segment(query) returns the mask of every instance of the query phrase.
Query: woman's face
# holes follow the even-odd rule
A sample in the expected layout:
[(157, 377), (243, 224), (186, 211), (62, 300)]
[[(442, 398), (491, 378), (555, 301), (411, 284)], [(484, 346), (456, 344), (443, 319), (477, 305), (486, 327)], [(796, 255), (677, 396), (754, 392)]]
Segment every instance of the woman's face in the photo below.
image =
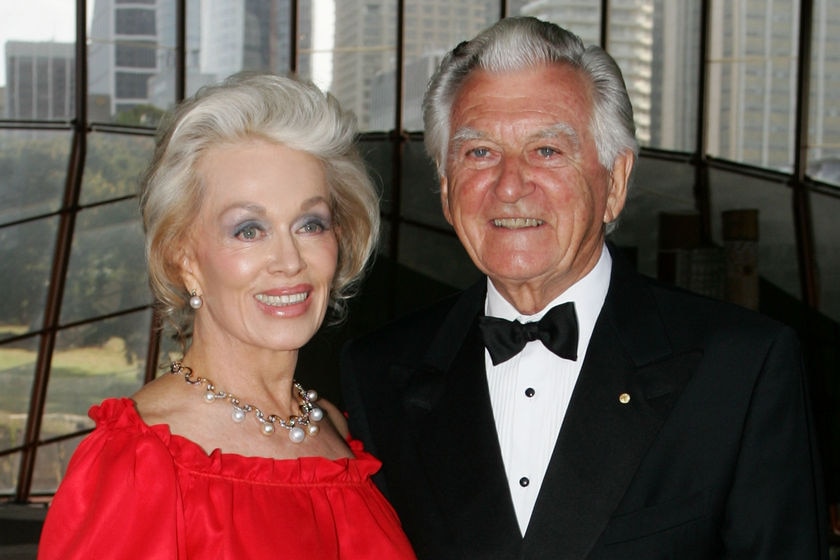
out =
[(226, 348), (231, 344), (253, 349), (290, 350), (302, 347), (320, 327), (328, 307), (331, 283), (337, 266), (338, 244), (330, 209), (329, 188), (320, 162), (313, 155), (261, 140), (212, 147), (199, 161), (197, 169), (204, 193), (195, 223), (185, 247), (182, 265), (186, 287), (203, 298), (204, 304), (195, 314), (194, 342), (205, 342)]

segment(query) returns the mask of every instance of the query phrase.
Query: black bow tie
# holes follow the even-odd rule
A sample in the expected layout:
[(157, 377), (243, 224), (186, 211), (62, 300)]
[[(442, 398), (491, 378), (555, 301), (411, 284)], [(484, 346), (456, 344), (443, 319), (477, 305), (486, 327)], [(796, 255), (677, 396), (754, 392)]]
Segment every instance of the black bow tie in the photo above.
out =
[(479, 325), (485, 345), (490, 354), (493, 364), (497, 365), (511, 358), (520, 352), (529, 341), (540, 340), (547, 348), (560, 357), (571, 360), (577, 360), (578, 326), (573, 302), (568, 302), (554, 307), (538, 322), (521, 323), (493, 317), (483, 316), (479, 318)]

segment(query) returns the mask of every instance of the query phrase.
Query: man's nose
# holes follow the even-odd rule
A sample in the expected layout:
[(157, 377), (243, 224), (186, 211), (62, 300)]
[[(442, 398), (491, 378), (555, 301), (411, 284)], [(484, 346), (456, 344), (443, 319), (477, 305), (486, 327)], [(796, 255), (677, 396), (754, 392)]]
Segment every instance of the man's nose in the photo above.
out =
[(505, 157), (500, 163), (499, 172), (495, 189), (497, 197), (502, 201), (507, 202), (514, 202), (530, 194), (534, 189), (534, 185), (530, 178), (529, 168), (527, 163), (518, 158), (512, 157)]

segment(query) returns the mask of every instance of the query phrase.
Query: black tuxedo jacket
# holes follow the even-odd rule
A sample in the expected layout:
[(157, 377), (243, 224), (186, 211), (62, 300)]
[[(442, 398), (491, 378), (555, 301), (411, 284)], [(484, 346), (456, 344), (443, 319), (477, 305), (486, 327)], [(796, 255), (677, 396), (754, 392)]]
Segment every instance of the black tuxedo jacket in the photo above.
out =
[[(522, 537), (516, 521), (497, 438), (484, 369), (484, 350), (476, 323), (484, 304), (486, 281), (424, 311), (402, 319), (347, 345), (342, 355), (342, 392), (352, 431), (384, 463), (376, 481), (396, 509), (419, 557), (427, 560), (536, 559), (802, 559), (827, 558), (824, 497), (798, 344), (792, 330), (751, 311), (662, 286), (635, 273), (615, 255), (609, 292), (597, 323), (526, 534)], [(622, 393), (630, 395), (629, 403), (619, 401)]]

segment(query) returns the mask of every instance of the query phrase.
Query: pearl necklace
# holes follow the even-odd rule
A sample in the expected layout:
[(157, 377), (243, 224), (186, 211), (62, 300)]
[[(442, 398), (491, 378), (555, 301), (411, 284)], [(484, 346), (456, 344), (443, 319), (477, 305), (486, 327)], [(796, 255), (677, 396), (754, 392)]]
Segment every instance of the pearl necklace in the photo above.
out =
[(205, 390), (204, 399), (206, 403), (212, 403), (218, 400), (228, 400), (233, 407), (232, 416), (233, 421), (239, 423), (244, 421), (248, 413), (253, 412), (260, 425), (262, 435), (271, 436), (275, 431), (275, 424), (288, 430), (290, 440), (295, 443), (301, 443), (308, 436), (315, 436), (319, 431), (319, 427), (311, 422), (317, 422), (323, 419), (324, 411), (312, 403), (318, 399), (317, 391), (311, 390), (305, 390), (297, 381), (293, 381), (298, 397), (298, 402), (301, 412), (300, 416), (289, 416), (287, 420), (273, 414), (267, 416), (258, 408), (250, 404), (243, 403), (234, 395), (216, 388), (210, 380), (202, 377), (192, 377), (192, 369), (183, 365), (178, 361), (173, 361), (170, 365), (170, 373), (176, 375), (181, 374), (189, 385), (204, 386)]

